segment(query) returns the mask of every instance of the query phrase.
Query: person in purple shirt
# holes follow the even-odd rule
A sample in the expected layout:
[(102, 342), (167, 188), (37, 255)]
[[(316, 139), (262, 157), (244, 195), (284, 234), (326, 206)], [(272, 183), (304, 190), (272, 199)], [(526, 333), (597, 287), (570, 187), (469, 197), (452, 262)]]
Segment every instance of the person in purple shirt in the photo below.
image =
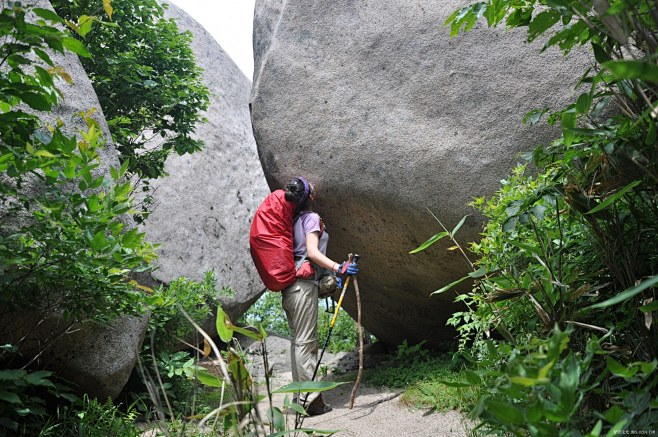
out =
[[(303, 177), (298, 177), (291, 180), (285, 188), (286, 199), (298, 205), (294, 225), (293, 238), (295, 262), (298, 270), (296, 283), (282, 291), (282, 304), (287, 317), (291, 335), (291, 364), (293, 381), (308, 381), (312, 379), (317, 362), (318, 348), (317, 331), (318, 309), (318, 281), (321, 276), (340, 273), (352, 275), (358, 272), (357, 264), (348, 262), (338, 263), (326, 256), (326, 252), (329, 236), (319, 215), (311, 210), (318, 194), (315, 187)], [(318, 415), (331, 411), (331, 407), (323, 401), (321, 393), (310, 393), (307, 399), (301, 398), (309, 415)]]

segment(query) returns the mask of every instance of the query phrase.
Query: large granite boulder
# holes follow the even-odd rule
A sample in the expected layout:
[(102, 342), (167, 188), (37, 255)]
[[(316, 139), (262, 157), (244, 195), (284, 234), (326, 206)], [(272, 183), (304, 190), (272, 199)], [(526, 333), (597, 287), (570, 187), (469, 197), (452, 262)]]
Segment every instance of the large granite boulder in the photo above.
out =
[[(166, 18), (173, 18), (181, 31), (190, 31), (193, 35), (192, 47), (197, 59), (197, 63), (204, 71), (203, 80), (211, 92), (209, 107), (205, 114), (207, 121), (196, 126), (196, 137), (206, 142), (203, 150), (190, 155), (172, 156), (167, 160), (166, 169), (170, 176), (151, 182), (156, 206), (143, 227), (149, 241), (161, 243), (154, 278), (165, 283), (182, 276), (200, 281), (208, 270), (215, 270), (218, 280), (218, 288), (230, 287), (237, 292), (234, 299), (221, 298), (224, 308), (234, 319), (243, 314), (264, 290), (249, 254), (248, 236), (251, 219), (258, 205), (269, 192), (258, 158), (249, 115), (249, 99), (251, 83), (207, 31), (178, 7), (170, 3), (165, 13)], [(209, 329), (214, 323), (205, 323)]]
[[(330, 233), (329, 256), (340, 261), (351, 251), (362, 255), (360, 278), (364, 327), (387, 343), (427, 341), (437, 347), (456, 334), (444, 324), (458, 307), (453, 301), (455, 292), (429, 297), (430, 293), (466, 274), (466, 263), (455, 251), (447, 251), (448, 240), (414, 256), (407, 253), (441, 229), (428, 208), (450, 229), (466, 214), (472, 214), (458, 234), (461, 244), (477, 239), (483, 221), (467, 203), (475, 196), (490, 195), (517, 161), (517, 154), (548, 142), (558, 134), (553, 128), (522, 126), (521, 118), (530, 108), (559, 107), (572, 97), (577, 72), (586, 60), (582, 55), (569, 59), (553, 49), (540, 55), (541, 42), (526, 44), (524, 31), (479, 28), (452, 40), (442, 23), (456, 9), (466, 4), (461, 1), (422, 0), (414, 2), (383, 1), (257, 0), (254, 24), (255, 74), (251, 100), (254, 134), (269, 187), (278, 188), (294, 175), (303, 174), (319, 185), (319, 209)], [(349, 292), (345, 302), (346, 311), (355, 316), (355, 296)]]
[[(69, 324), (56, 309), (45, 314), (27, 309), (22, 312), (9, 312), (0, 304), (0, 343), (18, 345), (20, 353), (25, 360), (34, 359), (36, 365), (56, 372), (75, 384), (79, 391), (103, 400), (116, 397), (127, 381), (135, 364), (147, 327), (148, 317), (124, 317), (102, 326), (95, 323)], [(50, 53), (52, 60), (72, 77), (72, 84), (58, 78), (55, 84), (62, 93), (60, 105), (51, 112), (38, 114), (44, 126), (57, 124), (60, 119), (65, 125), (64, 130), (70, 135), (78, 135), (88, 127), (79, 114), (94, 109), (93, 117), (97, 122), (107, 143), (99, 152), (101, 164), (97, 171), (108, 176), (110, 166), (119, 167), (118, 155), (111, 141), (111, 135), (92, 85), (77, 56), (73, 54), (61, 55), (57, 53)], [(30, 218), (10, 215), (0, 207), (0, 215), (3, 231), (20, 224)], [(39, 7), (52, 9), (47, 0), (37, 0), (29, 4)], [(40, 190), (40, 185), (36, 183), (29, 186), (31, 190)], [(126, 225), (131, 226), (133, 221), (125, 216)]]

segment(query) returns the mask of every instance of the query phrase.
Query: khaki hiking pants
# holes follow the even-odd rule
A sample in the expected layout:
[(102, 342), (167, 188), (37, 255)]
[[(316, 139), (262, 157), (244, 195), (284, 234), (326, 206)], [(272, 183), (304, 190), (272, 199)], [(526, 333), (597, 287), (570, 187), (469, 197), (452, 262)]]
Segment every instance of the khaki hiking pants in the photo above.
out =
[[(298, 279), (293, 285), (282, 291), (282, 306), (286, 313), (291, 335), (291, 368), (293, 381), (308, 381), (312, 378), (317, 362), (318, 349), (317, 332), (318, 308), (318, 285), (312, 281)], [(313, 393), (309, 401), (316, 397), (318, 393)]]

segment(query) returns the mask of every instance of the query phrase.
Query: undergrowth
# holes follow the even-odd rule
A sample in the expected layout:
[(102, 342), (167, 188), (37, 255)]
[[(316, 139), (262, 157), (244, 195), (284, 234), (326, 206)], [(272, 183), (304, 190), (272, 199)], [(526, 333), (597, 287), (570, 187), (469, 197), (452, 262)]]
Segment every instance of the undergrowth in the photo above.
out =
[(475, 403), (479, 391), (477, 387), (466, 387), (446, 386), (445, 381), (456, 386), (465, 381), (465, 375), (453, 359), (451, 354), (435, 354), (419, 345), (408, 346), (406, 341), (400, 345), (394, 358), (380, 366), (364, 371), (363, 380), (364, 384), (373, 387), (384, 387), (404, 390), (400, 400), (407, 406), (422, 409), (429, 409), (437, 411), (462, 410)]

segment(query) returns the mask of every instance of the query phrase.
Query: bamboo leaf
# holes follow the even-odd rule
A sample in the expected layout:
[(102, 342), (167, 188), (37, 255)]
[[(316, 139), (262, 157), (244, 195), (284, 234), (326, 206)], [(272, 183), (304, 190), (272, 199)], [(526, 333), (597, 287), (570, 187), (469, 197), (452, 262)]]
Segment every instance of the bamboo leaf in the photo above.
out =
[(613, 297), (602, 302), (597, 303), (587, 308), (591, 309), (596, 309), (605, 308), (619, 303), (629, 299), (658, 283), (658, 274), (633, 287), (629, 288)]
[(430, 296), (437, 294), (440, 294), (452, 288), (470, 277), (466, 276), (453, 282), (431, 293)]
[(424, 250), (443, 238), (449, 235), (449, 233), (444, 231), (433, 236), (417, 248), (409, 252), (410, 254), (414, 254), (420, 252)]
[(465, 215), (455, 227), (451, 233), (450, 235), (453, 237), (455, 236), (457, 232), (461, 227), (464, 223), (466, 219), (469, 215)]
[(600, 211), (606, 208), (615, 202), (629, 191), (634, 188), (642, 182), (640, 180), (636, 180), (623, 188), (608, 198), (604, 201), (600, 203), (595, 207), (587, 212), (586, 214), (592, 214)]
[(272, 393), (287, 393), (310, 392), (321, 392), (333, 389), (341, 385), (347, 383), (345, 382), (319, 381), (296, 381), (298, 382), (293, 382), (273, 391)]

